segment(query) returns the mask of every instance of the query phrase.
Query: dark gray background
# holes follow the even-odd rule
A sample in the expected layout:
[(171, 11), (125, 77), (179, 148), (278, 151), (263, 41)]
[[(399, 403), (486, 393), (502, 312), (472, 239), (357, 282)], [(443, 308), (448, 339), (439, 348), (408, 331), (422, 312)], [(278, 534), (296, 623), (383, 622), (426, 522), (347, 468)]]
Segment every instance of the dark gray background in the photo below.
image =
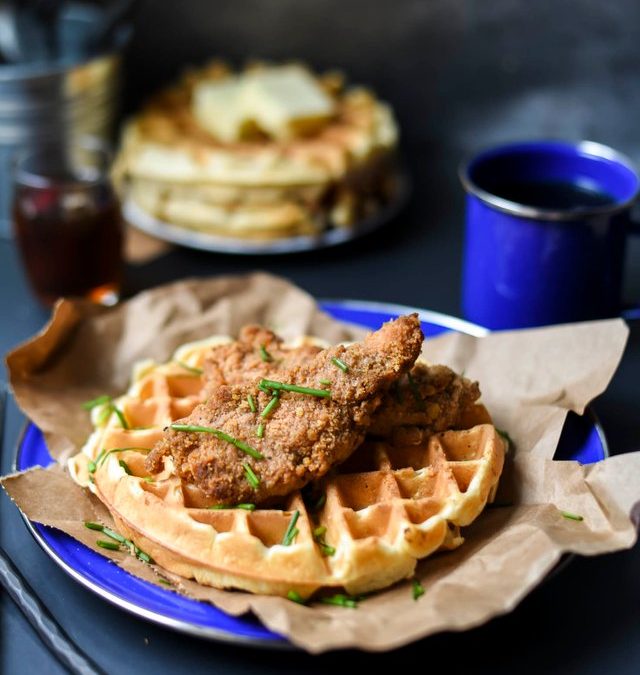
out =
[[(318, 68), (344, 68), (354, 82), (368, 83), (395, 106), (402, 127), (404, 154), (415, 179), (414, 199), (402, 217), (376, 235), (341, 249), (283, 258), (236, 258), (179, 250), (146, 266), (128, 269), (127, 293), (182, 276), (241, 272), (259, 268), (283, 274), (316, 295), (393, 301), (458, 314), (463, 213), (463, 196), (456, 177), (456, 166), (466, 154), (497, 141), (542, 137), (583, 138), (608, 143), (640, 161), (640, 3), (634, 1), (554, 0), (531, 2), (511, 0), (398, 0), (382, 2), (355, 0), (260, 0), (143, 2), (135, 37), (127, 53), (125, 110), (132, 111), (156, 88), (176, 76), (184, 66), (219, 54), (239, 63), (248, 57), (303, 58)], [(319, 657), (261, 652), (185, 638), (128, 616), (81, 589), (54, 566), (33, 542), (5, 495), (0, 498), (0, 540), (63, 626), (109, 673), (169, 672), (353, 672), (357, 669), (431, 669), (443, 667), (477, 672), (640, 673), (640, 550), (572, 562), (570, 567), (529, 596), (512, 614), (466, 634), (437, 636), (388, 655), (335, 654)], [(633, 325), (630, 345), (610, 390), (595, 403), (615, 453), (640, 449), (637, 382), (640, 377), (640, 330)], [(0, 242), (0, 349), (2, 353), (36, 331), (48, 316), (31, 301), (12, 243)], [(7, 598), (2, 596), (1, 673), (61, 672)], [(640, 298), (640, 246), (634, 242), (629, 246), (626, 298)], [(7, 473), (22, 419), (11, 406), (0, 470)]]

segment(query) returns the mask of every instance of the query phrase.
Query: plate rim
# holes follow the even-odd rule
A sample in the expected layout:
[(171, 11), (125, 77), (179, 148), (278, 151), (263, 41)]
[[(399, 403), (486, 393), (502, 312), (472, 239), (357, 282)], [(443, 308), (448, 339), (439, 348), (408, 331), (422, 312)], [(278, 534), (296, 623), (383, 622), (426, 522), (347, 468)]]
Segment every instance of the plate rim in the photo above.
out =
[[(100, 587), (69, 564), (51, 547), (37, 527), (48, 528), (45, 525), (34, 523), (20, 510), (20, 515), (32, 537), (47, 556), (75, 581), (109, 603), (133, 615), (155, 624), (163, 626), (191, 636), (232, 644), (285, 651), (300, 649), (285, 637), (267, 628), (274, 636), (267, 638), (244, 636), (225, 630), (169, 617), (159, 612), (147, 609), (120, 597), (111, 591)], [(361, 309), (383, 313), (417, 313), (421, 321), (438, 325), (477, 337), (484, 337), (490, 333), (489, 329), (451, 315), (402, 304), (350, 299), (319, 298), (316, 303), (325, 312), (324, 306), (330, 304), (354, 310)], [(610, 456), (609, 444), (599, 418), (589, 403), (584, 412), (590, 417), (598, 435), (605, 459)], [(30, 425), (37, 426), (30, 420), (26, 420), (15, 445), (12, 467), (13, 471), (19, 471), (18, 466), (22, 453), (25, 436)], [(568, 563), (568, 559), (560, 562), (554, 573)], [(471, 329), (474, 333), (466, 332)]]
[(250, 256), (265, 255), (284, 255), (325, 249), (341, 245), (360, 238), (381, 228), (396, 217), (408, 204), (413, 188), (413, 182), (408, 168), (402, 163), (392, 174), (397, 178), (398, 186), (393, 198), (353, 226), (343, 228), (335, 227), (316, 235), (301, 235), (259, 242), (245, 239), (214, 234), (173, 224), (150, 214), (137, 204), (130, 195), (126, 195), (121, 207), (124, 220), (135, 229), (175, 245), (215, 253)]

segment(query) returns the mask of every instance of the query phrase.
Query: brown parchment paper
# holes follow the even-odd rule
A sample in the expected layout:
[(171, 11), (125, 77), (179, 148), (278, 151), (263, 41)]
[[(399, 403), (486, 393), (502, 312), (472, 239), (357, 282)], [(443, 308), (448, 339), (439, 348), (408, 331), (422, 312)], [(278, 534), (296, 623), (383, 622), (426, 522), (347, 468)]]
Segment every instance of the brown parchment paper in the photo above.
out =
[[(209, 602), (234, 615), (252, 611), (269, 627), (311, 653), (350, 646), (373, 651), (390, 649), (439, 631), (467, 629), (511, 609), (540, 581), (566, 551), (592, 555), (631, 547), (637, 536), (631, 514), (638, 515), (640, 500), (640, 453), (617, 456), (591, 466), (551, 460), (568, 410), (582, 413), (586, 404), (605, 389), (621, 358), (628, 332), (622, 320), (612, 320), (532, 330), (497, 333), (481, 338), (449, 334), (427, 341), (424, 352), (430, 360), (445, 363), (480, 381), (484, 400), (498, 427), (508, 430), (516, 445), (507, 462), (496, 501), (464, 532), (466, 543), (454, 552), (433, 556), (420, 564), (417, 573), (427, 592), (414, 602), (410, 582), (402, 582), (361, 602), (357, 610), (321, 605), (301, 606), (284, 599), (211, 589), (171, 575), (175, 591)], [(62, 530), (94, 549), (96, 536), (82, 525), (87, 518), (112, 525), (110, 514), (97, 499), (73, 483), (63, 468), (64, 459), (77, 450), (90, 430), (88, 416), (79, 403), (103, 393), (119, 394), (127, 387), (133, 363), (141, 358), (168, 359), (179, 344), (215, 333), (235, 335), (246, 322), (261, 322), (289, 338), (309, 333), (333, 341), (360, 338), (363, 330), (336, 322), (319, 311), (311, 297), (282, 279), (263, 274), (184, 281), (143, 293), (110, 311), (80, 301), (62, 301), (43, 332), (8, 355), (7, 363), (15, 397), (23, 411), (44, 430), (51, 454), (61, 462), (46, 469), (35, 469), (1, 479), (4, 489), (30, 519)], [(135, 575), (158, 584), (155, 569), (124, 553), (96, 549)], [(561, 510), (584, 516), (581, 522), (563, 518)]]

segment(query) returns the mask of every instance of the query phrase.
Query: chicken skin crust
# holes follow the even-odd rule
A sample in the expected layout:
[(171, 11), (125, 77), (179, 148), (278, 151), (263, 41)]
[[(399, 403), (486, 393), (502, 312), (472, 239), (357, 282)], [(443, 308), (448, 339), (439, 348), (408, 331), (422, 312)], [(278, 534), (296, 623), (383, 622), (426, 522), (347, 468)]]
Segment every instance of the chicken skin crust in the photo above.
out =
[[(335, 464), (343, 461), (361, 444), (386, 391), (411, 369), (420, 353), (423, 337), (417, 315), (408, 315), (387, 323), (362, 341), (348, 346), (339, 345), (319, 352), (302, 364), (277, 373), (279, 382), (330, 392), (330, 398), (282, 390), (275, 404), (273, 395), (258, 389), (259, 381), (217, 387), (208, 399), (176, 424), (203, 427), (221, 432), (237, 444), (209, 432), (176, 430), (170, 426), (146, 459), (146, 467), (152, 474), (162, 470), (166, 454), (172, 456), (175, 468), (182, 481), (195, 487), (211, 504), (262, 503), (271, 498), (286, 495), (323, 476)], [(238, 442), (261, 454), (260, 460), (238, 447)], [(250, 396), (257, 411), (251, 411)]]

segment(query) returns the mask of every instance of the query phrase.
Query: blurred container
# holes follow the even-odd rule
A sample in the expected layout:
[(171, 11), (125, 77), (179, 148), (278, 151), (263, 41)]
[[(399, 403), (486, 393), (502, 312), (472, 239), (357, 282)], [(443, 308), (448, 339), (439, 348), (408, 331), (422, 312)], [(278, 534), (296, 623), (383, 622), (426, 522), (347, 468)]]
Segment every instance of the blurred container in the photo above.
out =
[(7, 236), (10, 231), (12, 191), (12, 161), (17, 149), (40, 146), (54, 141), (71, 146), (83, 137), (91, 136), (106, 140), (112, 137), (118, 108), (121, 56), (115, 53), (96, 57), (83, 64), (70, 66), (33, 64), (0, 65), (0, 231)]

